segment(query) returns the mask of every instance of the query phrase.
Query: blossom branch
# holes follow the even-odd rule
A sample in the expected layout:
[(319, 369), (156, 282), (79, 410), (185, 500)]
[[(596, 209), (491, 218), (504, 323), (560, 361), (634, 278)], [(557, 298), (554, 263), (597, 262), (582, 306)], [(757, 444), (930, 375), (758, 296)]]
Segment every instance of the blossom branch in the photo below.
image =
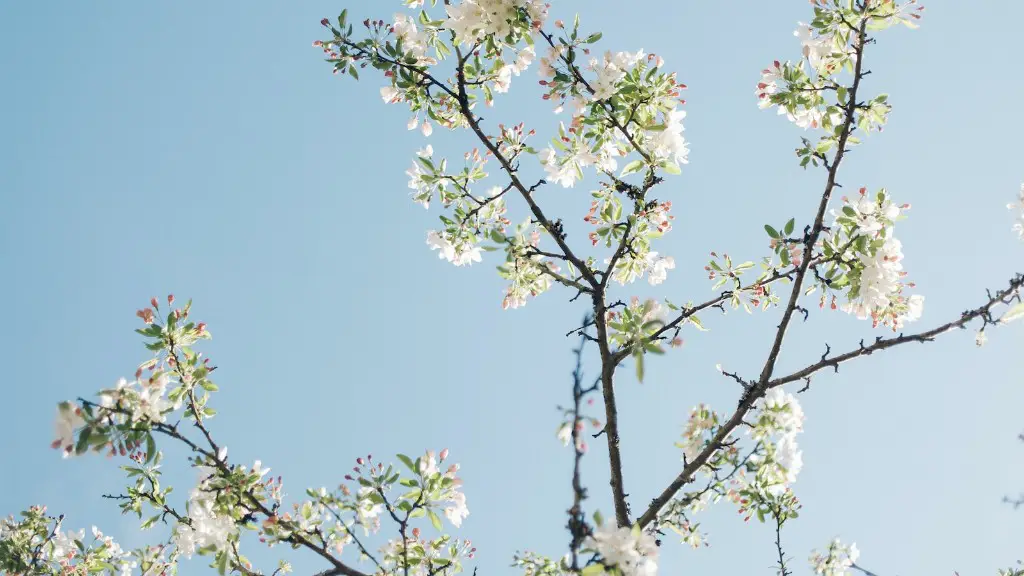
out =
[(786, 376), (767, 382), (767, 388), (772, 388), (809, 377), (820, 370), (831, 367), (837, 370), (839, 365), (853, 359), (910, 342), (918, 342), (923, 343), (932, 341), (935, 337), (953, 330), (963, 328), (971, 321), (980, 318), (988, 324), (994, 324), (998, 322), (990, 319), (992, 307), (1010, 303), (1024, 286), (1024, 274), (1017, 274), (1010, 282), (1008, 287), (991, 295), (986, 303), (979, 307), (962, 313), (959, 319), (948, 322), (930, 330), (917, 333), (889, 338), (878, 337), (873, 344), (865, 346), (863, 340), (857, 349), (832, 357), (823, 356), (820, 361)]
[(468, 94), (466, 88), (465, 63), (468, 55), (463, 55), (460, 48), (456, 47), (457, 63), (456, 73), (458, 93), (456, 97), (462, 116), (466, 119), (471, 129), (480, 141), (495, 157), (511, 180), (511, 183), (524, 199), (537, 222), (547, 231), (557, 244), (567, 260), (576, 267), (591, 286), (597, 285), (597, 281), (592, 271), (582, 260), (577, 257), (568, 245), (561, 230), (544, 213), (532, 197), (533, 188), (527, 188), (518, 177), (516, 169), (512, 166), (509, 160), (482, 130), (479, 120), (470, 108)]
[(797, 307), (804, 279), (810, 266), (813, 248), (824, 227), (824, 218), (831, 195), (836, 185), (836, 174), (845, 152), (848, 139), (853, 130), (856, 98), (862, 77), (863, 53), (866, 42), (867, 18), (860, 23), (855, 51), (854, 77), (849, 96), (835, 158), (830, 168), (827, 181), (812, 229), (807, 236), (802, 263), (798, 267), (788, 303), (778, 328), (767, 360), (756, 385), (745, 391), (734, 414), (718, 431), (709, 443), (651, 503), (638, 520), (641, 527), (645, 527), (657, 518), (658, 511), (668, 503), (676, 492), (693, 479), (695, 474), (721, 447), (733, 430), (741, 424), (745, 415), (751, 410), (754, 404), (766, 391), (789, 324)]
[[(620, 132), (637, 152), (649, 165), (653, 164), (653, 161), (649, 154), (638, 145), (635, 141), (632, 134), (628, 131), (628, 127), (621, 124), (616, 117), (613, 109), (610, 104), (602, 100), (599, 102), (602, 110), (606, 112), (610, 123)], [(561, 54), (560, 59), (567, 67), (572, 74), (575, 82), (581, 84), (591, 95), (596, 94), (595, 89), (590, 85), (574, 62), (570, 61), (567, 54)], [(540, 29), (540, 33), (552, 48), (556, 48), (553, 36)], [(570, 46), (567, 50), (575, 50), (575, 48)]]

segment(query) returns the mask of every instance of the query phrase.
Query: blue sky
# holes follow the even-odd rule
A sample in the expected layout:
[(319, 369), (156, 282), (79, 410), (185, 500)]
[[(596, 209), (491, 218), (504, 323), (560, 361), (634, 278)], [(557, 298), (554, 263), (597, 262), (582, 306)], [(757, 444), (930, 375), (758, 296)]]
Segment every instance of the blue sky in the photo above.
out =
[[(347, 5), (318, 0), (296, 4), (263, 1), (206, 3), (3, 3), (0, 7), (0, 61), (6, 74), (0, 130), (0, 300), (5, 306), (0, 352), (7, 393), (0, 422), (4, 461), (0, 508), (5, 514), (38, 502), (69, 515), (68, 526), (98, 525), (130, 545), (146, 541), (101, 493), (118, 491), (120, 472), (102, 457), (65, 461), (49, 449), (54, 403), (107, 387), (146, 358), (133, 313), (155, 295), (190, 297), (216, 338), (204, 348), (220, 368), (215, 432), (241, 461), (260, 459), (286, 477), (286, 489), (298, 499), (306, 486), (335, 485), (356, 456), (448, 448), (463, 467), (471, 515), (458, 533), (475, 541), (481, 574), (504, 574), (517, 548), (558, 555), (565, 550), (564, 513), (570, 502), (570, 454), (554, 440), (558, 403), (569, 401), (572, 340), (563, 337), (584, 312), (559, 289), (514, 312), (500, 310), (502, 284), (491, 264), (455, 269), (428, 252), (423, 237), (437, 216), (409, 202), (404, 171), (424, 138), (405, 129), (406, 112), (381, 104), (373, 73), (359, 83), (333, 77), (310, 44), (320, 34), (319, 21)], [(1024, 515), (1000, 503), (1002, 495), (1023, 488), (1021, 326), (992, 332), (988, 347), (976, 349), (970, 332), (866, 359), (819, 378), (805, 395), (804, 469), (796, 488), (805, 509), (783, 538), (798, 574), (807, 574), (806, 556), (836, 535), (859, 543), (863, 565), (882, 574), (988, 574), (1018, 558)], [(1024, 4), (930, 1), (921, 30), (891, 29), (868, 54), (868, 93), (888, 92), (895, 109), (888, 127), (850, 155), (842, 180), (848, 189), (884, 187), (914, 208), (898, 228), (912, 277), (928, 300), (920, 329), (950, 320), (1022, 268), (1024, 248), (1012, 235), (1006, 205), (1023, 179), (1020, 103), (1024, 92), (1017, 34)], [(687, 83), (690, 164), (659, 190), (675, 206), (676, 228), (661, 244), (678, 265), (660, 293), (641, 285), (636, 293), (699, 301), (712, 294), (702, 268), (711, 249), (754, 260), (766, 253), (763, 223), (811, 219), (823, 176), (795, 166), (799, 129), (755, 105), (754, 85), (766, 63), (798, 57), (794, 23), (810, 16), (806, 1), (739, 3), (709, 2), (558, 0), (552, 16), (567, 18), (579, 10), (585, 29), (605, 32), (600, 49), (654, 51)], [(692, 405), (702, 401), (728, 410), (737, 392), (713, 370), (716, 362), (752, 375), (763, 363), (777, 312), (754, 317), (709, 315), (710, 333), (687, 333), (685, 347), (651, 363), (643, 385), (624, 370), (618, 383), (626, 485), (636, 509), (659, 491), (680, 469), (676, 440)], [(774, 550), (768, 526), (747, 525), (724, 503), (704, 519), (713, 546), (694, 552), (666, 538), (662, 573), (771, 573)], [(799, 367), (819, 357), (825, 342), (842, 351), (875, 334), (867, 324), (838, 313), (817, 313), (791, 330), (779, 370)], [(531, 80), (520, 78), (487, 117), (488, 124), (526, 119), (546, 136), (557, 126)], [(547, 187), (540, 198), (571, 222), (587, 210), (588, 190)], [(597, 441), (584, 470), (594, 506), (610, 511), (603, 451)], [(398, 1), (348, 3), (352, 16), (391, 18)], [(280, 552), (303, 574), (324, 566), (276, 549), (252, 555), (267, 569)], [(434, 132), (434, 147), (455, 155), (473, 144), (469, 136)], [(169, 475), (183, 493), (193, 474), (180, 467)], [(181, 573), (205, 573), (197, 559)]]

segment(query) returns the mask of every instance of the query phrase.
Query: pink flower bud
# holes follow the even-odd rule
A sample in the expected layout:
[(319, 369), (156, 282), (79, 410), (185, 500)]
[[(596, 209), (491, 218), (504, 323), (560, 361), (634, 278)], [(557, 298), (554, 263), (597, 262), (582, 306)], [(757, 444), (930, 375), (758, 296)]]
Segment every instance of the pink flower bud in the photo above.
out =
[(361, 466), (365, 462), (363, 458), (360, 457), (356, 459), (357, 464)]
[(327, 18), (323, 18), (320, 22), (324, 27), (329, 26), (329, 21)]
[(174, 296), (173, 294), (169, 294), (167, 297), (168, 305), (172, 305), (174, 301)]
[(440, 453), (439, 457), (442, 462), (447, 459), (447, 458), (449, 454), (449, 449), (445, 447)]

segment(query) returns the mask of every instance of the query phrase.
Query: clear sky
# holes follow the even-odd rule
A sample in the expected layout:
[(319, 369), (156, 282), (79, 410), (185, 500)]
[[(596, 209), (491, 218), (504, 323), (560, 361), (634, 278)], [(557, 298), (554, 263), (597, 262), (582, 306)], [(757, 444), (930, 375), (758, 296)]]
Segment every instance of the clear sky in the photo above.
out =
[[(156, 294), (195, 298), (195, 315), (208, 323), (215, 339), (204, 348), (220, 368), (215, 432), (242, 462), (258, 458), (284, 476), (287, 491), (298, 499), (306, 486), (335, 485), (356, 456), (448, 448), (463, 468), (471, 515), (457, 534), (476, 541), (481, 575), (507, 574), (513, 551), (524, 547), (558, 556), (565, 551), (570, 455), (555, 439), (556, 404), (570, 399), (571, 340), (564, 337), (584, 311), (559, 289), (516, 311), (500, 310), (502, 284), (489, 261), (465, 270), (440, 262), (423, 241), (436, 216), (409, 201), (404, 171), (424, 138), (405, 129), (406, 112), (382, 105), (373, 73), (358, 84), (333, 76), (309, 43), (320, 36), (319, 18), (336, 15), (347, 4), (324, 0), (291, 3), (255, 0), (247, 2), (0, 2), (0, 104), (0, 300), (4, 307), (0, 352), (5, 394), (0, 421), (0, 508), (5, 514), (39, 502), (68, 515), (68, 526), (97, 525), (131, 545), (145, 540), (102, 494), (121, 487), (115, 463), (96, 457), (64, 461), (50, 449), (54, 404), (112, 384), (146, 358), (133, 313)], [(975, 349), (970, 331), (869, 358), (819, 378), (801, 399), (808, 417), (801, 438), (805, 466), (796, 487), (804, 512), (782, 535), (797, 574), (808, 574), (807, 555), (836, 535), (859, 543), (863, 565), (881, 574), (989, 574), (1022, 556), (1024, 516), (999, 501), (1024, 486), (1021, 355), (1024, 325), (993, 331), (988, 347)], [(911, 275), (927, 299), (922, 329), (950, 320), (1023, 268), (1024, 246), (1012, 235), (1006, 206), (1023, 180), (1024, 79), (1018, 36), (1024, 3), (934, 0), (920, 30), (892, 29), (868, 53), (867, 93), (888, 92), (895, 109), (888, 128), (851, 154), (841, 179), (848, 189), (884, 186), (914, 209), (898, 229)], [(754, 87), (765, 64), (799, 56), (794, 24), (810, 17), (808, 2), (554, 1), (553, 17), (581, 13), (585, 30), (603, 30), (602, 49), (656, 51), (687, 85), (690, 164), (658, 193), (675, 204), (676, 227), (661, 245), (678, 264), (660, 293), (639, 285), (636, 293), (700, 301), (712, 294), (702, 268), (711, 249), (754, 260), (767, 252), (762, 224), (811, 219), (824, 176), (795, 166), (799, 129), (755, 105)], [(619, 384), (626, 489), (636, 510), (663, 488), (682, 466), (675, 442), (692, 405), (703, 401), (727, 411), (738, 391), (714, 371), (715, 362), (753, 376), (764, 361), (777, 310), (753, 319), (739, 313), (705, 316), (709, 333), (685, 333), (685, 348), (651, 362), (643, 385), (624, 370)], [(695, 552), (666, 538), (662, 574), (771, 574), (774, 550), (768, 526), (747, 525), (724, 503), (704, 518), (712, 546)], [(814, 310), (810, 323), (793, 325), (779, 370), (809, 364), (829, 345), (841, 351), (876, 333), (864, 321)], [(558, 125), (538, 96), (532, 69), (487, 116), (488, 125), (525, 119), (547, 136)], [(586, 185), (570, 190), (547, 187), (538, 196), (574, 223), (586, 212)], [(604, 452), (596, 441), (585, 470), (594, 506), (610, 511)], [(399, 1), (348, 2), (353, 16), (390, 18)], [(430, 139), (438, 150), (455, 155), (472, 144), (468, 134), (435, 133)], [(301, 574), (324, 566), (279, 549), (255, 556), (266, 570), (277, 552), (295, 560)], [(168, 471), (183, 495), (194, 474)], [(581, 226), (570, 225), (570, 240), (585, 242)], [(196, 559), (182, 573), (206, 573)]]

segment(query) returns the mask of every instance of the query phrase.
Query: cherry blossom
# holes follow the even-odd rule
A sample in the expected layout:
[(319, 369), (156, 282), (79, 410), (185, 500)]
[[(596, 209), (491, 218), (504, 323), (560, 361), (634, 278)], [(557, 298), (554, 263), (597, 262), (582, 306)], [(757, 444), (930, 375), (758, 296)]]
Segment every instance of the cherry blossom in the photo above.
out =
[(237, 533), (235, 520), (216, 504), (216, 492), (211, 487), (210, 483), (217, 475), (217, 470), (204, 466), (198, 466), (200, 481), (190, 494), (188, 505), (188, 522), (180, 522), (175, 529), (173, 539), (176, 548), (185, 557), (190, 558), (200, 549), (211, 547), (216, 550), (223, 550), (227, 547), (229, 539)]
[(598, 552), (606, 565), (618, 567), (623, 576), (654, 576), (657, 572), (658, 547), (653, 537), (637, 528), (618, 527), (609, 521), (596, 528), (591, 536), (585, 541), (584, 546)]
[(53, 448), (60, 448), (65, 459), (73, 454), (75, 445), (75, 434), (77, 429), (85, 425), (85, 421), (81, 415), (81, 409), (77, 406), (68, 402), (59, 404), (57, 418), (55, 424), (55, 434), (56, 438), (52, 444)]
[(823, 576), (842, 576), (850, 573), (849, 571), (859, 557), (860, 553), (855, 543), (851, 543), (849, 546), (843, 545), (839, 539), (834, 539), (825, 553), (813, 552), (809, 560), (814, 573)]

